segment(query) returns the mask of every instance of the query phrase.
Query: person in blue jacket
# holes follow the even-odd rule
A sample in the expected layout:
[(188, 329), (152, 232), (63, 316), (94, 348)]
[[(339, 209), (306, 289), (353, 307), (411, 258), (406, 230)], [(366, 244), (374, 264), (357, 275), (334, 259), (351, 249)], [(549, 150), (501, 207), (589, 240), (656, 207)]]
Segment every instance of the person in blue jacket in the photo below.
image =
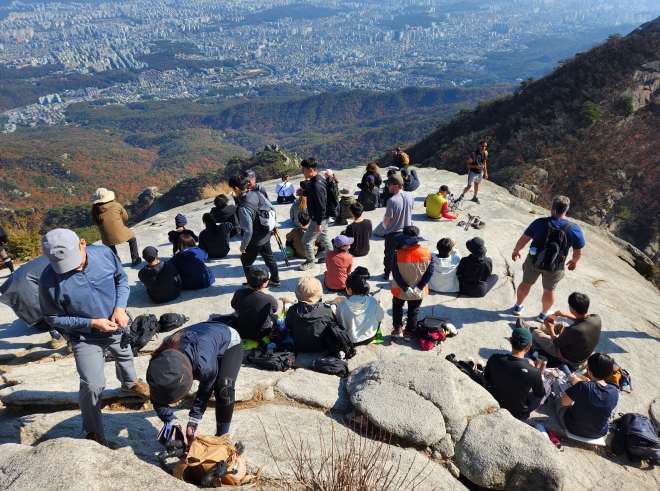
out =
[(401, 174), (403, 178), (404, 183), (403, 187), (404, 191), (412, 192), (416, 190), (420, 185), (420, 181), (417, 174), (416, 170), (412, 169), (409, 170), (406, 168), (401, 169)]
[(211, 270), (206, 266), (204, 262), (208, 257), (208, 253), (197, 246), (194, 238), (188, 234), (184, 234), (179, 237), (178, 245), (180, 251), (172, 257), (171, 261), (179, 272), (181, 278), (182, 288), (188, 290), (206, 288), (215, 283), (214, 275)]
[(154, 409), (161, 420), (172, 425), (179, 425), (176, 415), (169, 405), (176, 403), (185, 397), (190, 391), (194, 379), (200, 382), (188, 420), (186, 431), (187, 443), (191, 443), (199, 434), (198, 428), (212, 393), (215, 392), (216, 437), (229, 433), (235, 400), (235, 384), (241, 366), (243, 355), (243, 346), (239, 335), (236, 330), (218, 322), (201, 322), (187, 327), (171, 335), (152, 353), (146, 376), (150, 389), (150, 396)]

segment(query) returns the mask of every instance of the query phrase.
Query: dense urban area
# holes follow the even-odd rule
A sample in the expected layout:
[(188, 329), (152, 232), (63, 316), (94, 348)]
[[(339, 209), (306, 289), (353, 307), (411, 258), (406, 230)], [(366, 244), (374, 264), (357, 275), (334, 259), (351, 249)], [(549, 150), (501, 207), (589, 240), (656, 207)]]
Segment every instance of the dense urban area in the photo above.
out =
[[(13, 131), (17, 125), (64, 124), (66, 107), (75, 102), (129, 103), (147, 99), (222, 97), (242, 95), (268, 85), (291, 84), (314, 90), (357, 88), (381, 91), (407, 87), (464, 86), (489, 69), (488, 60), (499, 54), (524, 51), (530, 41), (545, 36), (570, 38), (598, 27), (641, 24), (660, 14), (656, 0), (607, 1), (597, 0), (505, 0), (452, 2), (436, 0), (393, 0), (368, 2), (327, 0), (305, 2), (246, 0), (182, 0), (168, 1), (142, 0), (125, 2), (49, 3), (0, 2), (0, 65), (18, 71), (30, 67), (52, 67), (43, 76), (89, 75), (90, 86), (41, 96), (31, 103), (5, 111), (5, 132)], [(103, 88), (96, 87), (94, 76), (109, 71), (128, 71), (131, 75)], [(451, 68), (460, 68), (461, 78), (440, 76)]]

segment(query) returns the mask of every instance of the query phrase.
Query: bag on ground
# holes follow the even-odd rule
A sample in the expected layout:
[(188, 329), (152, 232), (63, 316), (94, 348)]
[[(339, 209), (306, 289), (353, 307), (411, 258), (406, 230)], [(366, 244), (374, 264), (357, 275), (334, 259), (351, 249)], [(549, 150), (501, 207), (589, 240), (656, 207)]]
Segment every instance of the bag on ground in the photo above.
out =
[(279, 348), (270, 348), (256, 347), (248, 356), (248, 361), (259, 368), (274, 371), (285, 371), (294, 366), (296, 357), (295, 353)]
[(644, 460), (650, 460), (660, 464), (660, 439), (657, 432), (649, 418), (643, 415), (635, 413), (628, 413), (613, 421), (610, 425), (612, 430), (614, 430), (614, 436), (611, 447), (613, 454), (619, 456), (625, 453), (629, 461), (633, 463), (638, 463)]
[(325, 343), (328, 348), (328, 356), (335, 357), (341, 359), (349, 359), (356, 355), (356, 351), (351, 340), (343, 327), (331, 321), (323, 332)]
[(568, 243), (566, 233), (574, 224), (570, 221), (560, 228), (554, 227), (551, 222), (551, 218), (546, 218), (546, 235), (539, 243), (537, 247), (539, 251), (535, 264), (539, 268), (545, 271), (553, 272), (562, 268), (568, 253)]
[(315, 360), (312, 367), (316, 371), (322, 373), (339, 376), (339, 377), (344, 378), (348, 377), (349, 371), (348, 365), (345, 361), (335, 357), (327, 356), (329, 357), (321, 357)]
[(632, 384), (630, 375), (628, 371), (624, 369), (614, 361), (614, 368), (613, 372), (611, 376), (605, 379), (605, 381), (616, 385), (619, 391), (627, 390), (632, 391)]
[(486, 389), (488, 387), (488, 383), (482, 374), (476, 371), (475, 368), (465, 361), (457, 360), (453, 353), (445, 357), (446, 359), (452, 363), (462, 372), (468, 376), (474, 381)]
[(160, 328), (160, 332), (168, 332), (180, 327), (190, 319), (182, 314), (171, 313), (167, 313), (160, 316), (159, 321)]
[(144, 314), (135, 318), (130, 326), (129, 341), (134, 357), (138, 355), (139, 350), (143, 348), (153, 337), (155, 335), (160, 332), (161, 327), (155, 315), (151, 314)]

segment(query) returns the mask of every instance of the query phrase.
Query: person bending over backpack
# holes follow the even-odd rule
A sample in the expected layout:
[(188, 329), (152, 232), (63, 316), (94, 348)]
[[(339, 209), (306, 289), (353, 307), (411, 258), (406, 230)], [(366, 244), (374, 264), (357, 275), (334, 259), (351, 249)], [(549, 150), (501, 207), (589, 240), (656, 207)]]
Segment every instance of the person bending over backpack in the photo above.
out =
[[(291, 247), (294, 249), (296, 257), (306, 259), (306, 252), (303, 246), (303, 242), (302, 241), (305, 234), (311, 221), (310, 217), (305, 211), (298, 214), (298, 219), (300, 226), (295, 228), (288, 232), (285, 238), (287, 246)], [(318, 255), (319, 248), (322, 244), (318, 239), (314, 244), (314, 256)]]
[(335, 249), (326, 253), (325, 261), (327, 270), (324, 274), (324, 283), (328, 289), (336, 291), (341, 291), (345, 289), (347, 276), (351, 273), (353, 265), (353, 257), (348, 251), (355, 239), (340, 235), (334, 238), (334, 242)]
[(461, 255), (455, 245), (455, 240), (448, 238), (443, 238), (438, 241), (436, 246), (438, 251), (434, 258), (434, 272), (428, 286), (430, 290), (443, 293), (452, 293), (460, 291), (460, 285), (457, 277), (456, 272), (461, 260)]
[(185, 433), (188, 445), (200, 434), (198, 428), (212, 394), (215, 393), (215, 401), (216, 437), (229, 433), (235, 402), (235, 388), (243, 357), (243, 349), (239, 334), (233, 329), (221, 323), (213, 322), (203, 322), (186, 327), (176, 332), (170, 336), (152, 353), (146, 376), (154, 409), (161, 421), (179, 426), (179, 422), (169, 405), (177, 403), (189, 394), (194, 380), (199, 381)]
[(210, 269), (205, 265), (204, 261), (208, 258), (208, 254), (197, 246), (194, 239), (189, 234), (184, 234), (179, 237), (179, 252), (173, 256), (170, 262), (172, 262), (179, 272), (181, 279), (183, 289), (188, 290), (207, 288), (215, 282), (214, 276)]
[(471, 254), (469, 256), (462, 258), (456, 271), (456, 275), (458, 279), (461, 293), (474, 297), (483, 297), (494, 287), (498, 280), (498, 275), (492, 273), (492, 260), (486, 257), (487, 250), (484, 243), (483, 239), (479, 237), (475, 237), (466, 242), (466, 247)]
[(229, 223), (233, 226), (230, 235), (232, 238), (241, 233), (240, 223), (237, 216), (235, 204), (230, 203), (230, 198), (223, 194), (220, 194), (214, 200), (214, 206), (211, 211), (216, 223)]
[(168, 233), (168, 238), (169, 242), (173, 244), (173, 254), (176, 254), (179, 250), (179, 239), (182, 235), (187, 234), (197, 243), (199, 240), (198, 236), (191, 230), (187, 229), (187, 218), (182, 214), (177, 214), (175, 218), (175, 224), (176, 228)]
[(262, 268), (254, 268), (251, 272), (248, 281), (249, 287), (237, 290), (232, 297), (231, 305), (237, 316), (236, 329), (242, 339), (259, 340), (265, 336), (269, 335), (282, 310), (283, 303), (263, 291), (267, 287), (269, 280), (269, 274), (267, 270)]
[(364, 209), (361, 203), (355, 203), (350, 206), (350, 211), (353, 217), (353, 223), (350, 224), (342, 234), (346, 236), (354, 239), (348, 252), (355, 257), (360, 257), (368, 255), (370, 250), (370, 240), (372, 232), (372, 223), (370, 220), (361, 218)]
[(206, 213), (201, 217), (206, 228), (200, 233), (199, 240), (199, 248), (207, 252), (209, 258), (223, 258), (227, 256), (230, 250), (229, 242), (233, 228), (232, 223), (216, 223), (214, 216), (210, 213)]
[(384, 311), (380, 304), (380, 301), (369, 295), (369, 285), (365, 279), (360, 275), (356, 274), (350, 274), (346, 281), (346, 292), (350, 297), (339, 303), (337, 307), (336, 315), (340, 325), (344, 327), (354, 346), (370, 344), (375, 337), (379, 326), (384, 317)]
[(539, 407), (544, 398), (550, 394), (550, 385), (545, 386), (540, 372), (531, 361), (524, 358), (526, 353), (532, 348), (532, 337), (530, 332), (523, 328), (515, 328), (509, 340), (513, 349), (510, 354), (492, 354), (488, 360), (484, 372), (484, 377), (489, 383), (489, 390), (502, 408), (507, 410), (516, 418), (520, 420), (527, 419), (532, 411)]
[(584, 381), (578, 381), (573, 373), (567, 377), (566, 389), (562, 392), (557, 381), (554, 382), (555, 400), (557, 417), (560, 423), (570, 432), (580, 437), (593, 439), (602, 437), (607, 434), (609, 420), (618, 403), (619, 397), (618, 387), (604, 381), (612, 375), (614, 367), (613, 359), (607, 355), (596, 352), (591, 355), (587, 362), (587, 371)]
[(155, 247), (149, 246), (142, 251), (142, 257), (148, 264), (138, 272), (138, 277), (146, 287), (148, 295), (152, 302), (157, 303), (164, 303), (178, 298), (182, 288), (180, 275), (175, 265), (170, 261), (162, 262), (158, 255), (158, 251)]
[(339, 206), (339, 216), (335, 224), (346, 225), (348, 224), (348, 220), (352, 218), (350, 206), (356, 202), (353, 188), (349, 186), (345, 186), (341, 191), (341, 196)]
[(319, 280), (312, 276), (307, 276), (300, 279), (296, 287), (295, 294), (298, 302), (288, 309), (285, 321), (285, 325), (291, 334), (296, 350), (300, 352), (321, 352), (328, 350), (323, 334), (330, 323), (336, 322), (335, 315), (330, 305), (321, 302), (322, 292), (322, 286)]

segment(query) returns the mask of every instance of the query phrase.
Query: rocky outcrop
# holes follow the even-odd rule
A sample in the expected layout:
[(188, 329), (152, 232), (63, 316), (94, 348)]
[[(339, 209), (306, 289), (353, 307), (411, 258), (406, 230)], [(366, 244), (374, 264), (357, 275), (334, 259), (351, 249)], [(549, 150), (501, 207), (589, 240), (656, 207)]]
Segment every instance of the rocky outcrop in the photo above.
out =
[(535, 202), (537, 198), (537, 194), (532, 191), (523, 185), (514, 185), (510, 190), (510, 194), (520, 199), (531, 202)]
[(335, 414), (345, 414), (352, 406), (346, 388), (346, 379), (331, 375), (324, 374), (304, 369), (298, 369), (291, 375), (282, 378), (274, 388), (278, 393), (301, 403), (320, 408), (329, 409)]
[(656, 95), (660, 89), (660, 59), (643, 65), (634, 74), (632, 86), (626, 91), (625, 95), (631, 97), (633, 109), (636, 111), (646, 106), (650, 103), (652, 96)]

